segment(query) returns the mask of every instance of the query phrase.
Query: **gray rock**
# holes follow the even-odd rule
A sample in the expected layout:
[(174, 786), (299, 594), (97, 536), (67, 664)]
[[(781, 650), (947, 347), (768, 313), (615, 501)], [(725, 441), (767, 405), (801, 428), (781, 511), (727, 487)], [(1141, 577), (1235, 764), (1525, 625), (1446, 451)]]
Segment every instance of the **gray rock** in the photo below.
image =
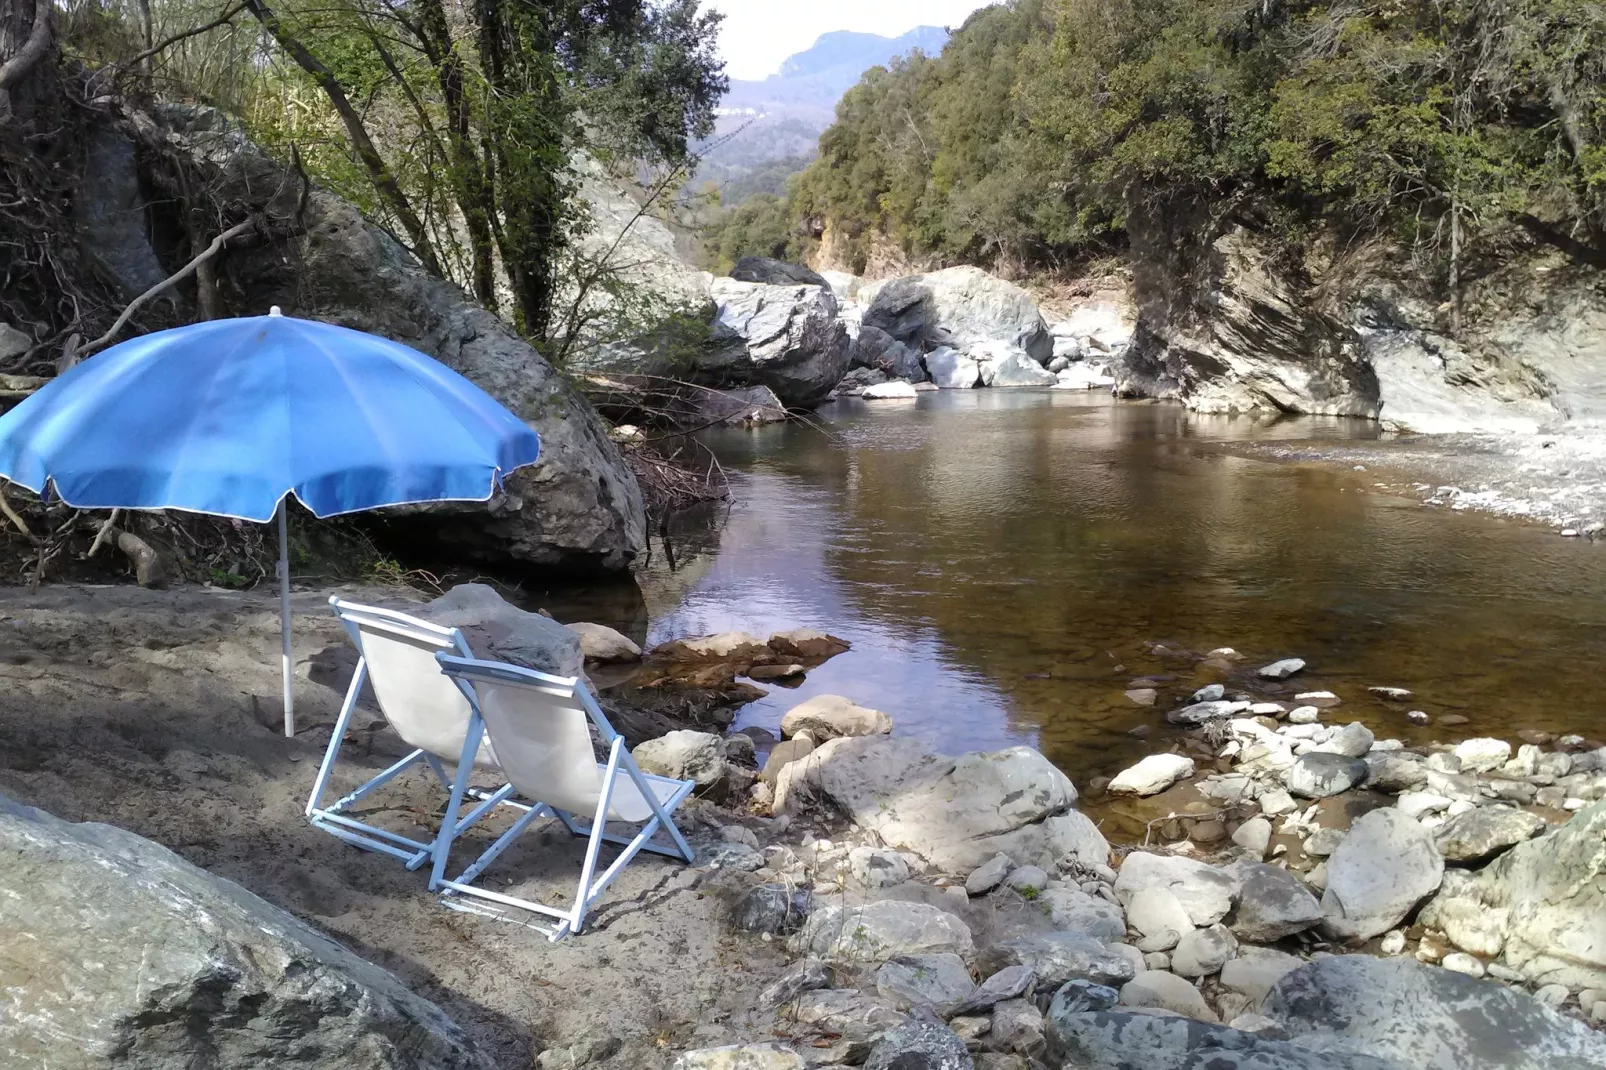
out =
[(1518, 844), (1473, 875), (1451, 871), (1442, 892), (1422, 911), (1458, 946), (1482, 955), (1503, 952), (1503, 961), (1536, 984), (1559, 983), (1574, 988), (1606, 988), (1606, 847), (1606, 803), (1597, 803), (1575, 814), (1566, 824), (1541, 837)]
[(132, 1067), (166, 1070), (203, 1066), (348, 1065), (360, 1052), (361, 1066), (377, 1070), (489, 1070), (494, 1065), (440, 1009), (413, 993), (392, 974), (358, 957), (316, 930), (230, 881), (202, 871), (165, 848), (111, 825), (69, 823), (0, 797), (0, 922), (10, 950), (0, 958), (0, 988), (6, 992), (7, 1012), (0, 1016), (0, 1062), (9, 1066)]
[(1095, 939), (1079, 933), (1050, 932), (1011, 936), (984, 947), (978, 955), (978, 964), (983, 972), (997, 972), (1011, 966), (1026, 966), (1035, 973), (1039, 989), (1053, 990), (1070, 981), (1087, 980), (1096, 984), (1118, 986), (1132, 979), (1135, 972), (1132, 962), (1123, 955), (1111, 951)]
[(1374, 741), (1374, 735), (1366, 726), (1358, 722), (1353, 722), (1337, 730), (1317, 748), (1319, 752), (1331, 753), (1353, 758), (1361, 758), (1371, 749)]
[(1222, 701), (1225, 697), (1225, 686), (1219, 683), (1214, 683), (1198, 689), (1192, 694), (1192, 702), (1197, 703)]
[(905, 1016), (880, 999), (855, 989), (822, 989), (805, 992), (797, 998), (790, 1011), (799, 1023), (812, 1027), (814, 1031), (835, 1035), (844, 1054), (856, 1061), (864, 1056), (878, 1037), (906, 1021)]
[(779, 935), (794, 932), (800, 927), (813, 905), (811, 892), (777, 883), (757, 885), (747, 890), (736, 902), (732, 911), (732, 924), (742, 931)]
[(907, 1022), (883, 1034), (875, 1044), (864, 1064), (866, 1070), (974, 1070), (973, 1060), (963, 1041), (937, 1019), (926, 1016), (912, 1016)]
[(1232, 834), (1232, 841), (1247, 851), (1256, 860), (1263, 859), (1269, 847), (1272, 831), (1271, 823), (1263, 817), (1256, 817), (1243, 822)]
[(849, 851), (849, 867), (854, 879), (869, 888), (876, 889), (894, 886), (906, 882), (909, 877), (909, 867), (904, 858), (896, 852), (874, 847), (856, 847)]
[(775, 1043), (747, 1044), (689, 1051), (682, 1054), (671, 1064), (671, 1070), (804, 1070), (808, 1065), (804, 1059), (789, 1047)]
[(1364, 761), (1338, 754), (1312, 752), (1299, 757), (1286, 773), (1286, 786), (1291, 793), (1308, 798), (1324, 798), (1347, 791), (1364, 782), (1370, 770)]
[(1541, 834), (1548, 826), (1542, 817), (1527, 811), (1505, 806), (1490, 806), (1473, 810), (1451, 818), (1434, 831), (1434, 842), (1447, 862), (1475, 864), (1481, 863), (1514, 846)]
[(760, 781), (773, 786), (778, 780), (782, 769), (789, 764), (807, 756), (815, 750), (815, 741), (809, 737), (782, 741), (774, 745), (767, 756), (763, 769), (760, 774)]
[(1394, 1066), (1416, 1070), (1581, 1070), (1606, 1065), (1606, 1038), (1559, 1014), (1530, 997), (1505, 986), (1422, 965), (1405, 958), (1385, 960), (1353, 955), (1323, 958), (1285, 976), (1267, 997), (1261, 1010), (1309, 1049), (1370, 1055)]
[(1365, 760), (1369, 770), (1366, 783), (1379, 790), (1396, 794), (1417, 789), (1426, 782), (1428, 771), (1423, 762), (1397, 753), (1374, 753), (1366, 755)]
[(781, 733), (784, 738), (791, 738), (806, 730), (818, 743), (840, 737), (886, 734), (893, 730), (893, 722), (888, 715), (880, 711), (857, 705), (845, 697), (827, 694), (815, 696), (793, 707), (781, 719)]
[(924, 349), (978, 340), (995, 340), (1019, 346), (1038, 364), (1053, 357), (1053, 341), (1033, 299), (1023, 290), (976, 267), (959, 267), (896, 279), (884, 284), (863, 317), (864, 324), (880, 328), (900, 340)]
[(1159, 887), (1172, 891), (1196, 926), (1213, 925), (1228, 914), (1238, 890), (1233, 878), (1214, 867), (1188, 858), (1144, 852), (1135, 852), (1125, 857), (1114, 888), (1117, 899), (1126, 907), (1144, 889)]
[(1004, 880), (1005, 886), (1024, 895), (1034, 897), (1046, 887), (1049, 879), (1047, 873), (1040, 867), (1033, 865), (1027, 865), (1014, 868)]
[(1227, 923), (1235, 935), (1242, 940), (1258, 943), (1275, 941), (1310, 928), (1323, 919), (1321, 905), (1305, 886), (1284, 868), (1241, 860), (1225, 867), (1224, 872), (1238, 884), (1237, 907), (1227, 918)]
[(1299, 673), (1303, 671), (1307, 664), (1301, 659), (1296, 658), (1278, 660), (1257, 670), (1257, 675), (1265, 679), (1282, 680)]
[(1223, 966), (1220, 973), (1220, 983), (1226, 988), (1241, 993), (1257, 1003), (1287, 974), (1304, 965), (1304, 961), (1296, 956), (1268, 948), (1243, 948), (1240, 957), (1232, 959)]
[(727, 426), (736, 426), (784, 422), (788, 417), (787, 408), (768, 386), (759, 385), (725, 390), (705, 388), (690, 399), (695, 408), (691, 418), (702, 424), (723, 424)]
[(568, 628), (540, 614), (527, 612), (507, 603), (495, 589), (485, 584), (459, 584), (430, 602), (410, 610), (414, 615), (441, 626), (461, 629), (475, 655), (486, 659), (504, 661), (558, 676), (576, 677), (584, 674), (584, 657), (579, 636)]
[(640, 647), (633, 641), (613, 628), (593, 623), (577, 622), (565, 626), (578, 637), (584, 659), (588, 661), (611, 662), (627, 662), (640, 660), (642, 651)]
[(1309, 856), (1315, 858), (1324, 858), (1331, 855), (1345, 839), (1348, 830), (1333, 827), (1319, 827), (1303, 842), (1303, 850)]
[(1201, 1021), (1214, 1022), (1218, 1020), (1198, 990), (1187, 981), (1171, 973), (1151, 970), (1141, 973), (1121, 988), (1120, 1004), (1127, 1007), (1156, 1009), (1168, 1011)]
[(821, 402), (848, 370), (850, 353), (847, 332), (837, 316), (836, 300), (828, 288), (812, 285), (771, 285), (716, 278), (711, 291), (717, 304), (712, 343), (697, 352), (688, 371), (699, 381), (715, 386), (767, 386), (788, 407), (808, 407)]
[(818, 286), (835, 292), (825, 278), (807, 267), (767, 257), (750, 256), (739, 259), (730, 273), (730, 278), (744, 282), (784, 286), (803, 285)]
[(943, 345), (925, 356), (925, 367), (933, 383), (941, 389), (971, 389), (980, 385), (981, 371), (976, 361), (952, 348)]
[(1078, 795), (1068, 778), (1036, 750), (1026, 747), (940, 758), (912, 737), (875, 735), (830, 740), (817, 749), (808, 761), (788, 766), (777, 781), (775, 812), (789, 810), (812, 798), (834, 805), (861, 827), (876, 832), (888, 846), (913, 852), (942, 872), (968, 872), (1001, 851), (1018, 862), (1048, 868), (1069, 853), (1090, 864), (1107, 862), (1109, 846), (1090, 819), (1071, 808)]
[(1108, 943), (1120, 941), (1125, 935), (1127, 926), (1117, 905), (1097, 895), (1092, 895), (1075, 888), (1050, 888), (1039, 895), (1038, 901), (1048, 913), (1050, 922), (1056, 929), (1082, 933)]
[(764, 867), (764, 855), (745, 842), (720, 840), (695, 846), (696, 864), (699, 868), (716, 868), (741, 872), (753, 872)]
[(999, 853), (972, 871), (966, 879), (965, 890), (971, 896), (985, 895), (1001, 884), (1015, 866), (1007, 854)]
[(1461, 764), (1462, 771), (1472, 773), (1494, 771), (1510, 759), (1512, 752), (1510, 744), (1502, 740), (1487, 738), (1475, 738), (1463, 741), (1454, 747), (1454, 754)]
[(1029, 965), (1014, 965), (995, 972), (966, 996), (942, 1011), (949, 1018), (986, 1012), (999, 1002), (1017, 998), (1034, 990), (1037, 975)]
[(1045, 1018), (1062, 1018), (1067, 1015), (1107, 1010), (1117, 1005), (1120, 994), (1117, 989), (1095, 984), (1091, 982), (1078, 980), (1067, 983), (1054, 992)]
[(1170, 955), (1172, 972), (1184, 978), (1200, 978), (1215, 974), (1237, 953), (1238, 943), (1226, 926), (1219, 924), (1193, 930), (1183, 935)]
[(818, 958), (878, 963), (901, 956), (951, 952), (967, 958), (975, 951), (970, 930), (959, 918), (928, 904), (884, 900), (853, 908), (834, 903), (816, 908), (800, 932), (791, 938), (792, 951)]
[(933, 1008), (944, 1007), (956, 1003), (972, 993), (976, 986), (963, 959), (952, 953), (930, 955), (906, 956), (884, 963), (875, 973), (876, 992), (900, 1011), (919, 1006)]
[(1334, 937), (1347, 940), (1366, 940), (1392, 929), (1421, 902), (1439, 889), (1445, 866), (1428, 832), (1417, 823), (1392, 808), (1370, 811), (1355, 822), (1346, 838), (1326, 863), (1326, 888), (1322, 897), (1323, 927)]
[(1189, 1018), (1114, 1011), (1054, 1015), (1051, 1011), (1045, 1023), (1047, 1050), (1055, 1065), (1078, 1070), (1403, 1070), (1407, 1068), (1368, 1057), (1321, 1054), (1285, 1042)]
[(853, 366), (874, 369), (894, 378), (918, 382), (925, 379), (926, 375), (918, 350), (899, 341), (875, 326), (862, 326), (850, 349), (850, 362)]
[(728, 784), (732, 769), (726, 755), (726, 743), (723, 737), (710, 733), (691, 730), (676, 730), (658, 738), (645, 741), (631, 751), (632, 757), (643, 772), (678, 779), (695, 781), (702, 790), (712, 789)]
[(1041, 1047), (1042, 1038), (1043, 1014), (1032, 1001), (1025, 999), (1002, 1001), (994, 1007), (989, 1042), (991, 1046), (1024, 1053)]
[(1180, 709), (1169, 711), (1166, 715), (1167, 721), (1175, 725), (1190, 727), (1195, 727), (1232, 716), (1245, 711), (1252, 704), (1245, 702), (1218, 701), (1195, 703)]
[(812, 961), (805, 961), (795, 965), (780, 978), (760, 993), (758, 1003), (759, 1009), (771, 1009), (790, 1002), (804, 992), (831, 987), (832, 977), (830, 968), (823, 963)]

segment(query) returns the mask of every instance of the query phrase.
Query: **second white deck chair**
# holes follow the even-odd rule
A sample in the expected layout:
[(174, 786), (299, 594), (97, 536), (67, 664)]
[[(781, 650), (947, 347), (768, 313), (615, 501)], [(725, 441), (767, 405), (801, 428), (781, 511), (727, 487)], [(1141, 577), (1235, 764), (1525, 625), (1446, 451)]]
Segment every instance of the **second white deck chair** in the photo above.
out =
[[(590, 907), (636, 854), (642, 850), (693, 862), (693, 852), (669, 815), (694, 789), (696, 783), (643, 774), (581, 680), (553, 676), (520, 667), (438, 653), (441, 670), (458, 683), (473, 709), (464, 746), (466, 754), (486, 734), (510, 786), (459, 820), (457, 816), (468, 784), (469, 763), (460, 764), (442, 827), (442, 846), (435, 853), (430, 890), (442, 892), (446, 905), (501, 915), (498, 907), (517, 908), (556, 919), (556, 927), (535, 926), (555, 941), (582, 929)], [(588, 840), (575, 897), (570, 907), (560, 909), (473, 886), (476, 879), (538, 816), (555, 816), (571, 834)], [(463, 832), (499, 801), (522, 812), (512, 825), (455, 879), (446, 876), (450, 847)], [(602, 875), (594, 876), (604, 842), (624, 848)], [(588, 728), (594, 725), (609, 754), (606, 764), (598, 764)], [(631, 839), (606, 832), (607, 821), (641, 826)], [(591, 817), (589, 829), (575, 822), (575, 813)], [(496, 905), (474, 908), (460, 896)], [(651, 842), (660, 829), (668, 838), (668, 844)], [(509, 798), (514, 790), (529, 804)]]
[[(434, 656), (441, 651), (469, 657), (470, 652), (462, 633), (392, 610), (356, 604), (334, 597), (329, 601), (360, 656), (305, 811), (312, 824), (355, 846), (404, 859), (410, 869), (418, 869), (430, 858), (441, 836), (428, 844), (358, 820), (349, 811), (360, 801), (416, 763), (425, 763), (439, 781), (444, 796), (453, 784), (444, 766), (460, 761), (472, 711), (457, 685), (442, 675)], [(384, 718), (413, 751), (354, 790), (328, 806), (321, 804), (364, 682), (370, 682)], [(479, 749), (475, 766), (495, 770), (495, 757), (488, 747)]]

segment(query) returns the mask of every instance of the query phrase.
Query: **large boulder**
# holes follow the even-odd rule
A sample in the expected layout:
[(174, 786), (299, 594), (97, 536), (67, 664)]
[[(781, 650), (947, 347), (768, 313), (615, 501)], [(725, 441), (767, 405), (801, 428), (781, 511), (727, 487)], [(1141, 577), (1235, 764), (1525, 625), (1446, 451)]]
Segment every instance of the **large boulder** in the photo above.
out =
[(510, 604), (493, 588), (483, 583), (461, 584), (423, 606), (411, 609), (412, 614), (438, 625), (460, 629), (474, 654), (480, 658), (507, 662), (562, 677), (582, 677), (585, 661), (581, 637), (577, 632), (541, 614), (528, 612)]
[(795, 810), (812, 797), (837, 807), (861, 827), (875, 831), (887, 845), (915, 853), (944, 872), (967, 873), (1000, 852), (1020, 863), (1050, 867), (1069, 853), (1087, 862), (1104, 864), (1109, 854), (1108, 844), (1090, 820), (1072, 808), (1078, 795), (1072, 783), (1040, 753), (1027, 747), (965, 754), (957, 758), (938, 757), (913, 738), (877, 735), (830, 740), (806, 758), (784, 767), (777, 782), (775, 811)]
[(1423, 912), (1459, 946), (1479, 944), (1480, 954), (1503, 953), (1505, 963), (1537, 984), (1560, 983), (1576, 988), (1606, 989), (1606, 805), (1603, 801), (1581, 811), (1561, 827), (1541, 837), (1517, 844), (1482, 870), (1449, 883)]
[(294, 173), (247, 141), (238, 127), (214, 110), (175, 105), (160, 108), (157, 118), (129, 115), (146, 153), (175, 162), (170, 171), (205, 187), (217, 201), (255, 208), (286, 220), (300, 214), (302, 222), (286, 248), (274, 241), (228, 253), (229, 293), (243, 296), (230, 313), (255, 316), (278, 304), (287, 315), (330, 322), (396, 340), (428, 354), (471, 380), (529, 423), (541, 437), (541, 461), (512, 474), (490, 502), (416, 509), (395, 521), (449, 546), (452, 557), (508, 564), (623, 569), (646, 545), (645, 517), (639, 484), (593, 408), (533, 347), (493, 313), (470, 301), (456, 285), (429, 274), (400, 244), (348, 202), (314, 186), (300, 205), (302, 183)]
[(932, 382), (940, 389), (971, 389), (980, 385), (981, 371), (977, 361), (949, 346), (942, 346), (926, 355), (925, 366)]
[(1323, 919), (1321, 905), (1301, 881), (1284, 868), (1251, 861), (1239, 861), (1225, 867), (1224, 872), (1238, 884), (1237, 907), (1226, 919), (1235, 936), (1250, 942), (1271, 942), (1311, 928)]
[(1053, 340), (1033, 298), (1026, 291), (981, 269), (966, 266), (895, 279), (882, 286), (863, 318), (864, 324), (880, 328), (901, 341), (927, 350), (940, 346), (989, 340), (1015, 344), (1041, 364), (1053, 356)]
[(1072, 932), (1048, 932), (1014, 935), (985, 946), (978, 955), (978, 965), (984, 974), (991, 975), (1013, 967), (1025, 967), (1034, 973), (1037, 990), (1051, 992), (1071, 981), (1088, 981), (1098, 985), (1121, 986), (1133, 979), (1137, 972), (1132, 960), (1091, 936)]
[(712, 340), (693, 355), (690, 373), (698, 380), (715, 386), (768, 386), (787, 407), (810, 407), (822, 402), (849, 369), (850, 350), (847, 332), (837, 317), (836, 301), (829, 289), (814, 285), (772, 285), (721, 278), (714, 281), (711, 291), (717, 306)]
[(1577, 1070), (1606, 1066), (1606, 1038), (1519, 991), (1403, 958), (1384, 959), (1357, 955), (1324, 957), (1282, 977), (1263, 1002), (1262, 1013), (1280, 1025), (1302, 1047), (1312, 1051), (1373, 1057), (1402, 1070)]
[(834, 903), (817, 908), (809, 917), (802, 930), (792, 938), (792, 951), (815, 958), (876, 963), (900, 957), (952, 953), (968, 959), (975, 951), (970, 929), (961, 919), (929, 904), (882, 900), (859, 907), (849, 907)]
[(1189, 1017), (1101, 1010), (1057, 1013), (1052, 1005), (1045, 1026), (1046, 1047), (1054, 1066), (1082, 1070), (1418, 1070), (1364, 1056), (1316, 1053), (1285, 1041), (1263, 1039), (1253, 1034)]
[(835, 290), (823, 276), (804, 266), (766, 257), (752, 256), (739, 259), (730, 273), (730, 278), (744, 282), (786, 286), (807, 285), (820, 287), (835, 295)]
[(1372, 811), (1359, 818), (1326, 863), (1327, 882), (1322, 899), (1323, 927), (1337, 939), (1366, 940), (1391, 930), (1420, 903), (1439, 889), (1445, 866), (1429, 832), (1415, 821), (1391, 807)]
[(200, 1066), (360, 1066), (370, 1070), (490, 1070), (494, 1064), (437, 1007), (410, 991), (400, 980), (238, 885), (195, 867), (164, 847), (110, 825), (72, 824), (0, 797), (0, 932), (0, 991), (6, 992), (6, 1012), (0, 1015), (0, 1065), (183, 1070)]
[(861, 326), (858, 335), (853, 341), (850, 352), (851, 366), (878, 370), (894, 378), (917, 382), (925, 380), (926, 374), (919, 350), (899, 341), (881, 329), (873, 326)]
[(1046, 370), (1042, 364), (1017, 345), (998, 341), (986, 341), (970, 345), (966, 350), (966, 355), (977, 362), (983, 386), (1002, 388), (1015, 387), (1053, 387), (1057, 381), (1056, 375)]

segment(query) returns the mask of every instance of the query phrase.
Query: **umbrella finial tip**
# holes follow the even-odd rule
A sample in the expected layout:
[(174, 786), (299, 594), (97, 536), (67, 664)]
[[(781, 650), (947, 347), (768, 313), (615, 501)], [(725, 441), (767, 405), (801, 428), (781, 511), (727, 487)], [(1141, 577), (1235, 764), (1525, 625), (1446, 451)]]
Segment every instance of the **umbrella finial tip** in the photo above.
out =
[(283, 314), (280, 306), (275, 305), (270, 307), (269, 316), (277, 317), (281, 317)]

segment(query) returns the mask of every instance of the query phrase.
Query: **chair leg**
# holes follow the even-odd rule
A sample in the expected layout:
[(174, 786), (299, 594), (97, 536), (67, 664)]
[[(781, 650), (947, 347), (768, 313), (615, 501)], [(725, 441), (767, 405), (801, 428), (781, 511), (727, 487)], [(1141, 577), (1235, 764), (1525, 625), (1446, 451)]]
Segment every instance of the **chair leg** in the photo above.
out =
[(320, 799), (325, 789), (366, 677), (366, 660), (360, 657), (343, 703), (304, 813), (310, 818), (319, 805)]
[(610, 749), (610, 754), (588, 843), (572, 917), (572, 931), (578, 933), (583, 927), (586, 911), (589, 905), (591, 880), (603, 840), (611, 796), (623, 748), (623, 738), (616, 736)]
[(472, 756), (476, 754), (484, 731), (484, 721), (475, 707), (471, 713), (463, 750), (441, 825), (432, 849), (433, 863), (429, 888), (432, 892), (438, 890), (443, 882), (451, 844), (458, 831), (457, 817), (473, 768)]

